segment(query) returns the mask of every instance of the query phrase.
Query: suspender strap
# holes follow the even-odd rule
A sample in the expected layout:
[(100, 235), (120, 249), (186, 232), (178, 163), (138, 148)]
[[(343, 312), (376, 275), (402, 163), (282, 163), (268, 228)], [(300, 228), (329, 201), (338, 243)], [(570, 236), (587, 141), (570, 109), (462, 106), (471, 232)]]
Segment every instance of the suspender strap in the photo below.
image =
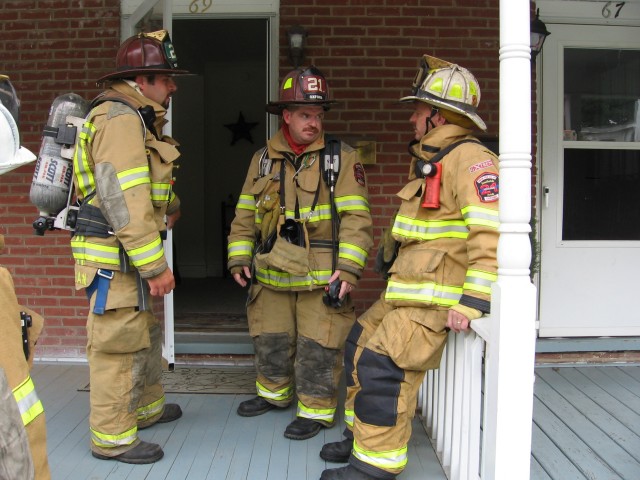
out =
[(94, 306), (93, 313), (99, 315), (104, 315), (106, 304), (110, 281), (114, 278), (114, 271), (103, 269), (98, 269), (97, 273), (92, 282), (85, 290), (88, 298), (90, 299), (94, 292), (97, 292), (96, 300)]
[[(476, 140), (472, 139), (463, 139), (448, 146), (438, 152), (433, 158), (428, 161), (431, 163), (435, 163), (439, 162), (442, 158), (455, 148), (462, 144), (467, 143), (473, 143), (482, 144)], [(422, 149), (429, 151), (429, 150), (426, 145)]]
[(136, 270), (136, 278), (138, 298), (138, 305), (139, 311), (147, 311), (151, 310), (150, 306), (147, 301), (148, 297), (149, 288), (148, 284), (140, 275), (138, 270)]

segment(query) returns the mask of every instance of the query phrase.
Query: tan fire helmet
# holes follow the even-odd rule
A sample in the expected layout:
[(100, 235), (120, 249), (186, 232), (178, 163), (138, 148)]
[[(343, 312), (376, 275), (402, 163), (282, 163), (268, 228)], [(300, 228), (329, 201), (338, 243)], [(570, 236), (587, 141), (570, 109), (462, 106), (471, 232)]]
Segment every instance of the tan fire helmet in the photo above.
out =
[(475, 77), (466, 69), (457, 65), (425, 54), (421, 59), (419, 69), (413, 82), (411, 95), (401, 98), (400, 102), (420, 101), (437, 107), (443, 116), (450, 122), (470, 129), (474, 124), (482, 130), (486, 130), (486, 124), (477, 113), (477, 109), (481, 96), (479, 84)]

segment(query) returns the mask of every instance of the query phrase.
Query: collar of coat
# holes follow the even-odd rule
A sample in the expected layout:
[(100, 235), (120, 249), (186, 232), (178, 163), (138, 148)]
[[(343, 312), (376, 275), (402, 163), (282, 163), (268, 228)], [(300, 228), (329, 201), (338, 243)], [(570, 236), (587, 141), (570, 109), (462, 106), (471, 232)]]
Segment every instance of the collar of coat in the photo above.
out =
[(157, 132), (161, 132), (164, 125), (169, 122), (164, 118), (167, 112), (165, 108), (159, 104), (139, 93), (124, 80), (119, 80), (114, 82), (108, 87), (120, 93), (130, 97), (137, 103), (144, 107), (145, 106), (151, 106), (154, 110), (156, 117), (154, 124)]
[(471, 135), (471, 130), (452, 124), (445, 124), (429, 131), (419, 142), (414, 144), (411, 148), (413, 152), (412, 159), (410, 166), (409, 177), (410, 181), (415, 178), (415, 163), (420, 159), (428, 162), (432, 158), (442, 149), (453, 143), (466, 138), (473, 138)]
[[(267, 143), (269, 158), (274, 159), (286, 158), (293, 162), (296, 158), (295, 154), (288, 143), (283, 132), (280, 128), (276, 133)], [(324, 132), (321, 132), (320, 136), (305, 149), (301, 156), (314, 152), (322, 150), (324, 147)]]

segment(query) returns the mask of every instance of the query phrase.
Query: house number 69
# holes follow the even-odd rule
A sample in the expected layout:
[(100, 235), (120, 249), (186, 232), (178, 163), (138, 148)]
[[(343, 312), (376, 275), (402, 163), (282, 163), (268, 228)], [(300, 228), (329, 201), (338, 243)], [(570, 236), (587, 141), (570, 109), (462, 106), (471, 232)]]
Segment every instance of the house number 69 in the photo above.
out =
[(212, 6), (213, 0), (192, 0), (189, 6), (189, 11), (192, 13), (204, 13)]
[[(614, 2), (608, 1), (604, 6), (602, 10), (602, 15), (604, 18), (608, 18), (612, 15), (612, 11), (610, 7)], [(619, 14), (626, 2), (620, 2), (615, 4), (616, 8), (614, 18), (618, 18)]]

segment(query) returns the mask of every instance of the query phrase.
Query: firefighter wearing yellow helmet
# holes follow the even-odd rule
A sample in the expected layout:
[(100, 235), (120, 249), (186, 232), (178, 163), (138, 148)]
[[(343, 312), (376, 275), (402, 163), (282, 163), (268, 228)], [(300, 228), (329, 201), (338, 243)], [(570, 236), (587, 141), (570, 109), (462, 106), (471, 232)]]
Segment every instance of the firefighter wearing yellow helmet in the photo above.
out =
[[(43, 405), (37, 395), (34, 384), (29, 372), (33, 362), (34, 346), (43, 327), (44, 320), (40, 315), (18, 303), (11, 274), (5, 267), (0, 266), (0, 347), (0, 478), (47, 480), (51, 478), (47, 457), (46, 436), (46, 423)], [(8, 76), (0, 74), (0, 175), (33, 161), (37, 158), (28, 149), (21, 147), (17, 123), (19, 102)], [(0, 234), (0, 254), (4, 248), (4, 236)]]
[(489, 312), (491, 285), (497, 278), (498, 208), (498, 159), (473, 136), (471, 128), (487, 129), (477, 112), (480, 99), (480, 88), (474, 76), (465, 68), (424, 54), (410, 95), (400, 99), (414, 107), (410, 119), (415, 136), (410, 144), (411, 162), (408, 182), (398, 195), (402, 202), (384, 242), (382, 258), (387, 261), (388, 286), (377, 302), (358, 319), (348, 336), (345, 349), (345, 366), (347, 373), (346, 428), (344, 441), (325, 444), (319, 454), (323, 459), (333, 462), (349, 462), (348, 466), (324, 471), (320, 480), (352, 480), (393, 479), (404, 470), (408, 460), (408, 447), (418, 390), (427, 369), (438, 368), (448, 331), (461, 332), (469, 328), (470, 322)]
[(357, 160), (355, 151), (346, 144), (326, 134), (323, 127), (324, 114), (332, 103), (326, 78), (315, 66), (290, 71), (282, 81), (278, 100), (267, 104), (267, 112), (282, 116), (282, 125), (265, 147), (254, 154), (240, 195), (228, 241), (228, 264), (235, 281), (243, 287), (251, 282), (247, 312), (250, 332), (256, 353), (257, 396), (240, 404), (237, 414), (248, 417), (260, 415), (273, 409), (288, 407), (297, 396), (297, 416), (285, 429), (285, 437), (298, 440), (312, 438), (323, 428), (334, 426), (345, 337), (356, 319), (350, 295), (365, 267), (372, 242), (372, 226), (364, 168)]
[(96, 98), (84, 123), (74, 155), (74, 186), (80, 205), (75, 231), (71, 243), (75, 266), (76, 289), (85, 289), (89, 302), (87, 356), (90, 369), (90, 449), (95, 458), (138, 464), (152, 463), (162, 458), (163, 450), (159, 445), (141, 440), (137, 431), (155, 424), (174, 421), (183, 414), (179, 405), (166, 403), (161, 380), (162, 367), (160, 322), (153, 312), (151, 296), (161, 297), (175, 288), (174, 275), (168, 266), (162, 240), (180, 215), (180, 203), (172, 188), (174, 163), (178, 158), (177, 142), (161, 133), (171, 98), (177, 89), (173, 76), (188, 72), (178, 69), (175, 52), (167, 31), (163, 31), (134, 35), (122, 43), (116, 56), (116, 69), (100, 78), (97, 82), (106, 84), (106, 90)]

